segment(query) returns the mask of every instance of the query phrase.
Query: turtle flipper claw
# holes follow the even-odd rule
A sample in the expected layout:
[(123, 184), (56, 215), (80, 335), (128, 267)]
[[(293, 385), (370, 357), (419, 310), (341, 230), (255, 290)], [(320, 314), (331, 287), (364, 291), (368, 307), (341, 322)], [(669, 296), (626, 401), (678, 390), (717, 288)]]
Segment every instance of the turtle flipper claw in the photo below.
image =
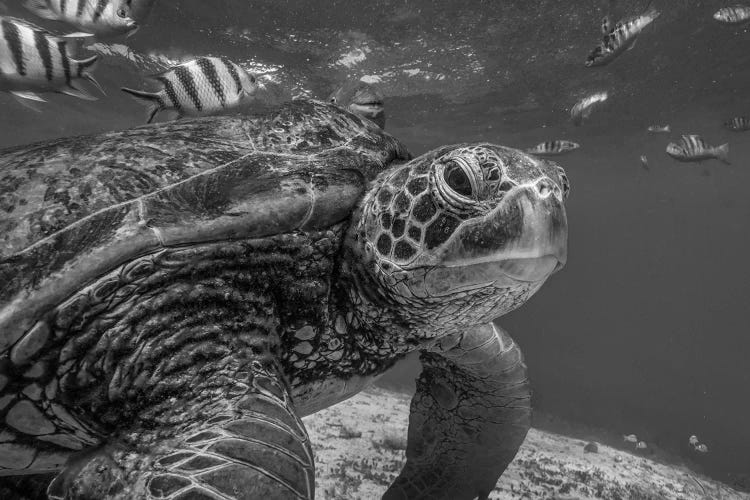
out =
[(530, 426), (530, 392), (526, 371), (519, 348), (506, 333), (492, 324), (480, 326), (446, 341), (449, 347), (439, 352), (422, 352), (423, 371), (417, 383), (417, 391), (411, 406), (406, 465), (384, 496), (384, 500), (419, 499), (471, 500), (488, 498), (499, 477), (516, 454)]

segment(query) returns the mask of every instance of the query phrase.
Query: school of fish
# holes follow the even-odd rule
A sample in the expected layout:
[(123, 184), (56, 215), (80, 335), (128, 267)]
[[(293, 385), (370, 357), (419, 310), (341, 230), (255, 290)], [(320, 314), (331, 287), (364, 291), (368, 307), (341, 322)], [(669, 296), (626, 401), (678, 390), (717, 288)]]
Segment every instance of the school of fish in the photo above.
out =
[[(655, 8), (650, 8), (650, 2), (642, 14), (625, 18), (613, 24), (612, 18), (608, 15), (603, 18), (600, 26), (602, 39), (585, 60), (585, 67), (603, 66), (609, 64), (625, 52), (634, 48), (641, 32), (661, 15)], [(728, 143), (717, 146), (711, 145), (698, 134), (682, 134), (679, 141), (668, 143), (665, 151), (671, 157), (680, 162), (699, 162), (714, 159), (730, 164)], [(600, 91), (583, 97), (572, 106), (570, 113), (573, 124), (579, 127), (590, 117), (595, 107), (605, 102), (609, 96), (608, 91)], [(525, 150), (529, 153), (542, 156), (563, 154), (580, 148), (579, 144), (571, 141), (558, 139), (544, 142)], [(721, 8), (712, 17), (723, 24), (736, 25), (750, 21), (750, 6), (738, 5)], [(731, 131), (738, 132), (750, 131), (750, 118), (746, 116), (736, 116), (725, 122), (724, 126)], [(672, 129), (670, 124), (654, 124), (647, 127), (648, 132), (654, 134), (670, 133)], [(651, 170), (646, 155), (640, 155), (640, 163), (644, 170)]]

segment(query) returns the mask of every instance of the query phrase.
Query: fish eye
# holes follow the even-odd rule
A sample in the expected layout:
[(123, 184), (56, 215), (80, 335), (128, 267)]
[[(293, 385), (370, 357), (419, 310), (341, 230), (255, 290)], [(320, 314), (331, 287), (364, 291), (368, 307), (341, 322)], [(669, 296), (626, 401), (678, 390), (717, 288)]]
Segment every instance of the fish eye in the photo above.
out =
[(473, 189), (469, 177), (463, 168), (456, 161), (451, 161), (446, 164), (443, 175), (445, 181), (452, 190), (461, 195), (467, 197), (471, 197), (473, 193)]
[(336, 104), (336, 99), (335, 97), (331, 97), (330, 99), (330, 103), (335, 104)]
[(127, 16), (127, 12), (125, 8), (121, 8), (117, 10), (117, 14), (120, 18), (124, 18)]

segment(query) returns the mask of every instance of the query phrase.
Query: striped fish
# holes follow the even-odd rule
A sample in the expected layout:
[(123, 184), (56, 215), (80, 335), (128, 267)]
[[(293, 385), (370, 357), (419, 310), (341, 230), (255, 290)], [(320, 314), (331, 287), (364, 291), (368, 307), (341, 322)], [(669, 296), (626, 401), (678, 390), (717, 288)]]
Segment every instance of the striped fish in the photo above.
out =
[(675, 143), (668, 143), (666, 150), (667, 154), (680, 161), (687, 162), (693, 162), (711, 159), (718, 159), (727, 164), (730, 164), (728, 157), (729, 151), (729, 143), (715, 147), (708, 145), (699, 135), (683, 135), (679, 144)]
[(543, 156), (548, 155), (556, 155), (571, 151), (578, 149), (580, 145), (574, 142), (565, 140), (555, 140), (541, 143), (534, 147), (526, 150), (527, 153)]
[(741, 24), (750, 20), (750, 7), (743, 5), (736, 5), (719, 9), (713, 16), (714, 19), (720, 22), (730, 24)]
[(98, 59), (96, 55), (86, 59), (78, 60), (72, 58), (69, 49), (70, 35), (58, 37), (41, 28), (22, 20), (8, 17), (0, 17), (0, 90), (9, 92), (17, 97), (44, 102), (35, 92), (57, 92), (88, 100), (97, 100), (92, 95), (74, 86), (76, 80), (87, 80), (97, 87), (103, 93), (102, 89), (90, 73)]
[[(602, 41), (590, 54), (585, 62), (586, 67), (599, 66), (608, 64), (625, 51), (634, 48), (638, 36), (644, 28), (654, 21), (660, 14), (656, 9), (652, 9), (642, 15), (623, 20), (617, 23), (608, 33), (604, 34)], [(603, 31), (610, 28), (608, 23), (603, 22), (602, 27)]]
[(746, 117), (735, 117), (725, 123), (726, 128), (730, 129), (730, 130), (739, 132), (744, 131), (750, 131), (750, 118)]
[(131, 6), (132, 0), (27, 0), (25, 7), (40, 17), (52, 20), (62, 21), (85, 31), (101, 36), (109, 36), (125, 34), (131, 36), (139, 28), (136, 22), (131, 16)]
[(648, 132), (653, 133), (668, 133), (672, 130), (669, 124), (653, 124), (655, 125), (651, 125), (647, 128)]
[(158, 112), (166, 110), (176, 111), (179, 117), (217, 114), (225, 110), (235, 108), (240, 105), (244, 98), (255, 93), (257, 86), (255, 77), (236, 64), (223, 57), (201, 57), (173, 67), (162, 73), (151, 77), (162, 84), (162, 89), (156, 92), (147, 92), (125, 88), (121, 89), (148, 106), (146, 123), (150, 123)]

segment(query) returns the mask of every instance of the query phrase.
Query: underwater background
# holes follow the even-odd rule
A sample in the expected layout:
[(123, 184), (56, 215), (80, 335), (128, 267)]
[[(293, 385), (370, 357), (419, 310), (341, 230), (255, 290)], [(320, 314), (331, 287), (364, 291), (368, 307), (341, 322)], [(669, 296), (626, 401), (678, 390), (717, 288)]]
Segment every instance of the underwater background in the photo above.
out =
[[(736, 133), (723, 128), (724, 121), (750, 113), (750, 27), (721, 25), (711, 17), (727, 1), (652, 0), (662, 15), (642, 33), (636, 46), (607, 66), (587, 69), (582, 62), (600, 40), (600, 20), (608, 12), (616, 19), (641, 13), (649, 1), (555, 0), (293, 0), (133, 0), (144, 25), (133, 37), (97, 43), (86, 49), (104, 55), (94, 74), (108, 94), (93, 103), (53, 94), (38, 114), (20, 105), (7, 94), (0, 94), (0, 148), (58, 137), (128, 128), (144, 123), (144, 108), (119, 91), (119, 87), (148, 88), (145, 76), (200, 55), (224, 55), (256, 74), (264, 85), (256, 104), (261, 107), (295, 96), (325, 98), (346, 80), (358, 79), (377, 84), (386, 96), (387, 131), (401, 139), (415, 156), (443, 144), (482, 140), (523, 149), (554, 138), (580, 142), (581, 149), (555, 159), (566, 169), (573, 189), (567, 203), (569, 226), (568, 265), (522, 308), (498, 321), (522, 347), (529, 368), (536, 410), (562, 419), (608, 430), (614, 437), (631, 433), (715, 478), (750, 489), (750, 132)], [(730, 166), (715, 160), (681, 164), (666, 155), (665, 146), (683, 134), (700, 134), (712, 145), (730, 142)], [(597, 91), (609, 91), (609, 99), (580, 128), (571, 124), (569, 110), (578, 99)], [(411, 391), (420, 365), (410, 357), (380, 381), (387, 386)], [(17, 0), (0, 1), (0, 14), (22, 17), (61, 33), (65, 25), (34, 18)], [(696, 433), (711, 451), (700, 455), (687, 442)], [(671, 124), (670, 134), (647, 134), (649, 124)], [(642, 167), (639, 156), (647, 155), (650, 169)]]

